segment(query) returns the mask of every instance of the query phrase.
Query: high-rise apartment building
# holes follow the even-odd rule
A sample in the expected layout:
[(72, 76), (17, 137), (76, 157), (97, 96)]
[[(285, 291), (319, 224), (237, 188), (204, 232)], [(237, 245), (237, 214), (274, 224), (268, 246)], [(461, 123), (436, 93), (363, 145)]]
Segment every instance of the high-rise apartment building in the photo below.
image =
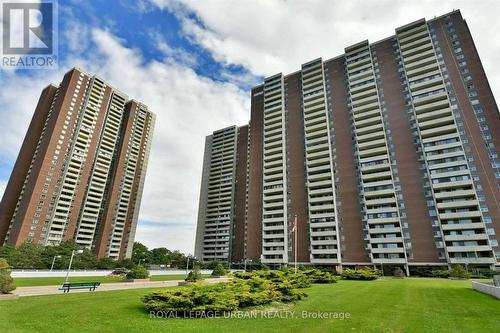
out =
[[(470, 32), (459, 10), (428, 21), (422, 19), (396, 29), (395, 35), (374, 43), (363, 41), (346, 48), (344, 54), (328, 60), (317, 59), (303, 64), (299, 71), (286, 75), (280, 73), (267, 78), (251, 91), (251, 117), (246, 138), (231, 136), (231, 158), (226, 160), (227, 186), (231, 188), (231, 196), (216, 196), (211, 207), (204, 199), (204, 189), (212, 178), (212, 170), (207, 159), (215, 150), (206, 147), (200, 216), (210, 207), (214, 213), (212, 222), (215, 226), (224, 225), (224, 242), (215, 246), (224, 256), (206, 256), (208, 232), (199, 219), (197, 251), (202, 260), (253, 260), (272, 265), (292, 263), (335, 266), (398, 265), (410, 271), (417, 266), (445, 266), (455, 264), (486, 266), (500, 265), (500, 157), (500, 115)], [(292, 226), (297, 215), (297, 259), (295, 253)], [(235, 176), (244, 172), (246, 176), (245, 184)], [(222, 181), (216, 180), (212, 185), (222, 190)], [(247, 157), (240, 163), (235, 163), (239, 154)], [(244, 249), (233, 253), (236, 242)], [(231, 127), (232, 134), (239, 129)]]
[(18, 245), (26, 241), (44, 245), (55, 245), (64, 240), (73, 239), (79, 244), (93, 250), (101, 257), (122, 258), (131, 256), (137, 221), (152, 139), (155, 117), (144, 104), (128, 98), (125, 94), (115, 89), (98, 77), (87, 74), (75, 68), (65, 75), (59, 86), (50, 85), (43, 90), (0, 204), (0, 244)]

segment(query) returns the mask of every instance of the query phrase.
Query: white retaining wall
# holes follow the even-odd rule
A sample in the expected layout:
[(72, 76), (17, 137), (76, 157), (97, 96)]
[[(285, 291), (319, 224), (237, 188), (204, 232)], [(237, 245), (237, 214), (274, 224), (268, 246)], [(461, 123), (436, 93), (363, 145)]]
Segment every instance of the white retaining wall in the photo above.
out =
[(499, 286), (495, 286), (492, 284), (485, 283), (481, 282), (477, 282), (473, 281), (472, 284), (472, 288), (477, 291), (487, 294), (488, 294), (498, 299), (500, 299), (500, 288)]
[[(29, 277), (65, 277), (68, 270), (54, 270), (51, 272), (48, 270), (12, 270), (11, 276), (14, 278)], [(113, 270), (71, 270), (70, 276), (74, 277), (95, 276), (106, 276), (110, 274)], [(151, 270), (149, 275), (185, 275), (187, 271), (183, 270), (173, 269), (169, 269), (167, 270)], [(201, 270), (201, 274), (211, 274), (212, 270)]]

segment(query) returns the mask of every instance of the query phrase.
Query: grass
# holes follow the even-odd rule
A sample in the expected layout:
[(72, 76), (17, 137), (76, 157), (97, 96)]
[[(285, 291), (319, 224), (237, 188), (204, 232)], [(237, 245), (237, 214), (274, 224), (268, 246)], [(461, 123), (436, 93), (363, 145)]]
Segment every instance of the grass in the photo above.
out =
[[(389, 333), (410, 332), (500, 332), (500, 301), (488, 296), (472, 290), (470, 281), (438, 279), (410, 278), (401, 280), (391, 279), (382, 279), (375, 281), (344, 281), (331, 285), (316, 285), (305, 290), (310, 297), (287, 308), (299, 318), (285, 319), (251, 318), (181, 319), (151, 319), (144, 310), (140, 298), (151, 289), (138, 289), (132, 290), (26, 297), (11, 301), (0, 301), (0, 332), (7, 332), (151, 332), (167, 331), (172, 332), (343, 332), (384, 332)], [(350, 319), (301, 319), (302, 310), (310, 313), (323, 312), (341, 312), (350, 314)]]
[[(65, 277), (30, 277), (28, 278), (14, 278), (14, 282), (17, 287), (34, 286), (61, 285), (64, 283)], [(72, 278), (70, 274), (69, 282), (91, 282), (112, 283), (116, 283), (123, 282), (123, 279), (119, 277), (99, 276), (73, 277)], [(155, 275), (150, 277), (150, 281), (160, 281), (179, 280), (183, 280), (185, 277), (185, 275)], [(209, 277), (209, 275), (204, 275), (204, 277)]]

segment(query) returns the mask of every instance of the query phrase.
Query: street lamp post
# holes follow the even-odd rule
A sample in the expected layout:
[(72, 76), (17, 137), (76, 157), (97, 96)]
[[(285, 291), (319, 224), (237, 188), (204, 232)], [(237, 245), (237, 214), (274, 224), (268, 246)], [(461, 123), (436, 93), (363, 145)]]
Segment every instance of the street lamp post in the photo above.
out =
[(75, 255), (75, 253), (79, 254), (83, 253), (83, 250), (73, 250), (71, 256), (67, 272), (65, 280), (65, 283), (69, 282), (68, 281), (70, 271), (74, 255)]
[[(193, 261), (196, 260), (196, 257), (191, 256), (187, 256), (186, 272), (186, 279), (187, 277), (189, 273), (188, 274), (189, 266), (189, 259), (192, 259)], [(193, 269), (194, 267), (194, 262), (193, 264)]]
[(55, 255), (52, 262), (50, 270), (51, 273), (53, 270), (53, 269), (55, 262), (56, 259), (60, 259), (61, 257), (61, 255)]
[(190, 257), (188, 255), (187, 259), (186, 272), (186, 277), (185, 275), (186, 279), (188, 275), (189, 261)]
[(141, 261), (145, 261), (145, 259), (139, 259), (139, 261), (138, 265), (142, 264), (141, 263)]

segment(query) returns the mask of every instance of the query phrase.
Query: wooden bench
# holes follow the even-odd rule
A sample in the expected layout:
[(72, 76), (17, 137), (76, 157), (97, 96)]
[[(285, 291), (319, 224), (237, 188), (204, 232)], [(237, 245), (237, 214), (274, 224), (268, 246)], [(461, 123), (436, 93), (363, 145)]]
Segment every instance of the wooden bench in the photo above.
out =
[(89, 289), (89, 291), (95, 291), (96, 287), (100, 286), (100, 282), (68, 282), (63, 284), (61, 288), (59, 288), (59, 290), (63, 290), (65, 294), (66, 293), (68, 292), (72, 289)]

